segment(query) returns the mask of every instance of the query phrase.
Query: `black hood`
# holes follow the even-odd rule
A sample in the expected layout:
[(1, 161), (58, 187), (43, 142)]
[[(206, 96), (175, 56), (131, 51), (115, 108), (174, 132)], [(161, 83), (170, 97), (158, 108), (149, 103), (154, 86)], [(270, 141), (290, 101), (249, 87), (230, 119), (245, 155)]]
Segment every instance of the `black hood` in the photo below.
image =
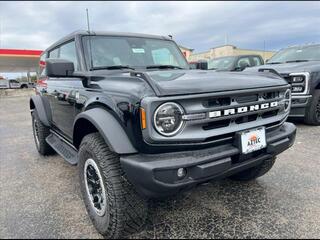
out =
[(258, 71), (258, 69), (265, 68), (273, 69), (277, 71), (278, 73), (283, 74), (295, 73), (302, 72), (312, 72), (319, 71), (320, 67), (320, 61), (309, 61), (307, 62), (295, 62), (291, 63), (273, 64), (268, 64), (260, 66), (254, 67), (249, 68), (245, 69), (245, 72)]
[(154, 85), (157, 89), (157, 96), (164, 96), (190, 94), (204, 93), (237, 90), (259, 88), (283, 85), (288, 84), (283, 79), (273, 74), (268, 73), (254, 73), (256, 74), (240, 72), (218, 72), (198, 70), (172, 70), (170, 71), (155, 71), (146, 73)]
[(193, 94), (238, 90), (260, 88), (285, 85), (288, 83), (280, 77), (274, 74), (257, 72), (258, 73), (230, 72), (218, 72), (199, 70), (159, 70), (155, 71), (148, 71), (140, 72), (141, 75), (128, 72), (99, 71), (99, 77), (97, 77), (99, 87), (106, 90), (111, 91), (127, 93), (133, 95), (143, 97), (151, 94), (151, 91), (158, 96), (167, 96)]

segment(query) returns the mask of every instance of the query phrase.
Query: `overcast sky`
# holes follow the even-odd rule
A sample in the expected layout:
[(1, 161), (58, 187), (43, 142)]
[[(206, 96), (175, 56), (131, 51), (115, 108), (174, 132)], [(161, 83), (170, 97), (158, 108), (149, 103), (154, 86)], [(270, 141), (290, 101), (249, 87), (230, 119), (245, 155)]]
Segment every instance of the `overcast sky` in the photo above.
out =
[(85, 8), (89, 8), (91, 25), (92, 30), (104, 30), (128, 32), (150, 33), (160, 35), (166, 35), (171, 34), (178, 43), (189, 48), (194, 48), (197, 53), (215, 46), (223, 45), (226, 41), (241, 48), (262, 49), (265, 41), (267, 50), (274, 50), (291, 45), (320, 41), (320, 2), (15, 2), (0, 2), (1, 40), (1, 48), (33, 49), (42, 50), (63, 36), (75, 30), (86, 29), (86, 17)]

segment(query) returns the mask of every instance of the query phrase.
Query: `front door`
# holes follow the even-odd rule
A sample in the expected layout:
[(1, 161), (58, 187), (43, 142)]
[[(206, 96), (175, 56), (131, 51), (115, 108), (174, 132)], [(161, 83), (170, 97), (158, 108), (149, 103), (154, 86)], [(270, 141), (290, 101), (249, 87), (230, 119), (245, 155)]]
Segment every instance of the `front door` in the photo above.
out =
[[(70, 139), (72, 139), (73, 127), (75, 116), (75, 106), (77, 99), (79, 96), (79, 89), (83, 87), (82, 82), (80, 78), (49, 78), (47, 82), (47, 94), (50, 104), (52, 115), (52, 122), (59, 132), (64, 135)], [(75, 41), (70, 41), (49, 52), (49, 58), (59, 58), (72, 61), (75, 66), (76, 71), (79, 65), (78, 64), (75, 45)]]
[(79, 90), (82, 86), (82, 82), (81, 79), (75, 78), (49, 78), (47, 84), (48, 82), (47, 88), (47, 92), (50, 103), (52, 114), (52, 120), (55, 127), (59, 129), (62, 134), (65, 135), (71, 139), (72, 137), (74, 118), (75, 120), (75, 105), (79, 97)]

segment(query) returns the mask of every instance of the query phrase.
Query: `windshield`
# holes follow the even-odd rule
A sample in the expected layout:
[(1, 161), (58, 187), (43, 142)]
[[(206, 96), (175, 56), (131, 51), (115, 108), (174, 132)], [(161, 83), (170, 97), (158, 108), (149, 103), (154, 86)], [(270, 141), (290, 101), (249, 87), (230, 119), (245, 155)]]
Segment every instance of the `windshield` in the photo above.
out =
[(320, 59), (320, 45), (309, 45), (311, 46), (297, 47), (293, 47), (281, 50), (274, 55), (268, 62), (268, 64), (275, 63), (283, 63), (293, 61), (291, 62), (300, 61), (310, 61), (315, 60), (319, 61)]
[(235, 57), (225, 57), (221, 58), (218, 58), (209, 60), (208, 63), (208, 69), (221, 70), (227, 70), (231, 68), (233, 64)]
[[(188, 64), (177, 45), (173, 41), (167, 40), (134, 37), (100, 36), (84, 36), (84, 42), (87, 59), (92, 69), (101, 69), (106, 68), (110, 69), (129, 68), (150, 68), (150, 69), (159, 67), (160, 68), (168, 67), (175, 68), (189, 68)], [(92, 62), (90, 59), (89, 49), (91, 49)], [(107, 68), (112, 66), (114, 68)]]

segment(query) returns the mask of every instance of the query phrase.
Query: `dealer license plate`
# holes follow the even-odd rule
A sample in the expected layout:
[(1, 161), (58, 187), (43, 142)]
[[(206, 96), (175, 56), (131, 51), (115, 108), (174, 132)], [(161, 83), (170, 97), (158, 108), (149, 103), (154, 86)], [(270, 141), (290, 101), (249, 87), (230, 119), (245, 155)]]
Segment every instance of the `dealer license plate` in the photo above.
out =
[(261, 128), (247, 130), (240, 133), (241, 135), (241, 140), (242, 152), (243, 154), (247, 154), (252, 152), (257, 151), (266, 147), (266, 141), (265, 128), (263, 127), (259, 127)]

